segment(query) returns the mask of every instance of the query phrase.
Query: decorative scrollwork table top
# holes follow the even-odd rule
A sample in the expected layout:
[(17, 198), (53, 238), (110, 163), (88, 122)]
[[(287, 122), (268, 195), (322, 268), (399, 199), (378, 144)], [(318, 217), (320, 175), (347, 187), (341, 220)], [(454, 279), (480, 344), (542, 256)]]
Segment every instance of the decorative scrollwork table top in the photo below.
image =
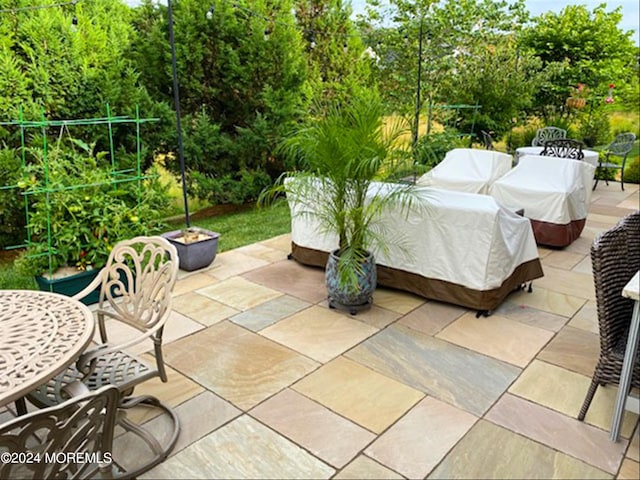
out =
[(91, 311), (82, 303), (69, 297), (49, 292), (21, 290), (0, 290), (0, 406), (7, 404), (20, 398), (33, 389), (59, 373), (72, 363), (87, 346), (93, 337), (94, 323)]

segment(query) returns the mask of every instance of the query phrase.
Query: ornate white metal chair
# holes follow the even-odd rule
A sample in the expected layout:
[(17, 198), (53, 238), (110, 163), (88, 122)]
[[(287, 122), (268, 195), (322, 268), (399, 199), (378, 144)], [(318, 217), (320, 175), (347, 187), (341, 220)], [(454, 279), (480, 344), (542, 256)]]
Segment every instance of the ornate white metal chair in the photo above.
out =
[(536, 135), (532, 141), (532, 146), (544, 146), (545, 142), (549, 140), (561, 139), (566, 138), (567, 133), (566, 130), (556, 127), (551, 126), (549, 127), (544, 127), (537, 130)]
[(107, 386), (100, 389), (74, 398), (55, 406), (23, 415), (0, 426), (0, 452), (15, 461), (0, 461), (0, 479), (57, 479), (112, 478), (114, 467), (111, 456), (116, 414), (120, 396), (116, 386)]
[[(105, 385), (116, 385), (123, 397), (119, 408), (126, 409), (142, 404), (160, 408), (172, 420), (173, 430), (166, 445), (162, 447), (151, 434), (122, 415), (117, 421), (121, 426), (139, 437), (151, 448), (155, 455), (151, 462), (127, 474), (133, 477), (153, 467), (165, 459), (175, 444), (179, 430), (179, 421), (174, 411), (154, 397), (146, 395), (135, 397), (131, 396), (136, 385), (158, 376), (163, 382), (167, 381), (162, 351), (162, 340), (163, 330), (171, 309), (171, 292), (175, 283), (179, 264), (176, 248), (165, 239), (160, 237), (138, 237), (119, 243), (114, 247), (105, 266), (94, 282), (73, 298), (83, 298), (99, 286), (100, 292), (97, 312), (97, 322), (102, 343), (95, 348), (85, 351), (74, 365), (26, 397), (38, 407), (46, 407), (63, 402), (66, 398), (64, 387), (71, 382), (81, 382), (93, 391)], [(108, 326), (107, 319), (123, 323), (139, 331), (140, 335), (118, 346), (108, 341)], [(149, 364), (129, 352), (129, 348), (147, 340), (152, 339), (155, 356), (155, 365)]]

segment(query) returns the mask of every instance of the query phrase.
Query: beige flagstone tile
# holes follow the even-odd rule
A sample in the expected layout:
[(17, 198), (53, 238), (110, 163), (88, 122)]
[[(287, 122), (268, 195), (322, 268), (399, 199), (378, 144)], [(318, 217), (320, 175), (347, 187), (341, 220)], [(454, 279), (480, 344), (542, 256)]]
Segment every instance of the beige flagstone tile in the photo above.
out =
[(506, 393), (486, 415), (485, 419), (524, 436), (579, 459), (599, 469), (612, 474), (616, 473), (623, 458), (627, 444), (625, 440), (615, 443), (610, 441), (608, 432), (518, 397)]
[(493, 479), (606, 479), (612, 476), (579, 460), (481, 419), (445, 458), (428, 478), (433, 479), (466, 478)]
[(235, 249), (234, 251), (247, 255), (272, 263), (286, 259), (287, 254), (281, 250), (268, 247), (260, 243), (256, 243)]
[(567, 325), (576, 328), (584, 330), (595, 334), (599, 334), (599, 330), (597, 312), (597, 306), (595, 301), (588, 301), (573, 317)]
[(239, 311), (244, 311), (266, 302), (282, 295), (282, 293), (252, 282), (240, 277), (233, 277), (197, 291), (198, 294), (203, 295)]
[(294, 297), (287, 295), (283, 295), (268, 301), (230, 318), (231, 321), (237, 324), (256, 332), (286, 317), (309, 307), (309, 303)]
[(541, 260), (555, 251), (551, 249), (543, 246), (537, 246), (538, 256)]
[[(180, 429), (177, 441), (169, 456), (173, 456), (188, 446), (215, 430), (235, 417), (239, 416), (242, 412), (209, 391), (205, 391), (176, 407), (175, 412), (178, 416), (180, 424)], [(142, 450), (139, 439), (129, 432), (116, 438), (114, 445), (114, 457), (119, 464), (134, 466), (141, 463), (140, 455)], [(166, 445), (172, 432), (172, 426), (166, 417), (157, 417), (144, 424), (144, 428), (157, 439), (161, 445)]]
[(375, 433), (380, 433), (393, 423), (422, 398), (424, 394), (397, 381), (373, 371), (355, 362), (340, 356), (301, 380), (291, 388)]
[(636, 462), (640, 461), (640, 425), (636, 427), (636, 428), (631, 441), (626, 455), (631, 459), (636, 461)]
[(259, 243), (268, 247), (282, 251), (287, 254), (291, 252), (291, 237), (290, 232), (261, 242)]
[(509, 298), (510, 302), (530, 307), (566, 317), (572, 317), (584, 304), (586, 299), (560, 293), (554, 290), (552, 285), (548, 289), (535, 284), (531, 293), (523, 291), (514, 292)]
[[(171, 407), (175, 407), (195, 397), (204, 391), (203, 387), (186, 376), (169, 367), (166, 367), (167, 377), (168, 381), (164, 384), (158, 376), (142, 383), (135, 388), (135, 396), (144, 395), (150, 395), (154, 396), (164, 403)], [(156, 408), (140, 407), (136, 407), (127, 411), (128, 417), (136, 423), (141, 424), (155, 417), (162, 412)], [(151, 365), (155, 365), (155, 360), (151, 354), (145, 354), (141, 358)]]
[(375, 328), (331, 310), (317, 306), (313, 306), (288, 317), (271, 326), (261, 330), (260, 334), (290, 348), (306, 355), (320, 362), (325, 363), (340, 354), (377, 332)]
[(559, 293), (589, 300), (595, 300), (595, 293), (592, 275), (587, 275), (548, 266), (544, 266), (544, 277), (536, 280), (535, 283), (538, 288), (545, 288)]
[(173, 298), (173, 309), (178, 312), (206, 326), (209, 326), (237, 314), (238, 310), (232, 308), (198, 293), (190, 292)]
[(636, 193), (631, 195), (626, 199), (616, 205), (619, 208), (633, 210), (631, 211), (640, 209), (640, 203), (638, 194)]
[(204, 330), (195, 336), (174, 342), (165, 349), (165, 356), (167, 363), (223, 398), (244, 410), (251, 408), (265, 399), (290, 385), (300, 378), (317, 368), (317, 363), (289, 349), (227, 321), (223, 321)]
[(598, 359), (599, 353), (599, 335), (579, 329), (568, 326), (560, 331), (538, 355), (538, 359), (567, 369), (584, 375), (588, 377), (592, 375)]
[(608, 215), (590, 212), (588, 217), (591, 222), (596, 222), (602, 224), (607, 225), (611, 227), (618, 223), (621, 217), (618, 213), (617, 210), (611, 209), (612, 213), (616, 211), (616, 213), (612, 215)]
[(393, 471), (381, 465), (368, 457), (364, 455), (360, 455), (352, 462), (343, 469), (336, 475), (333, 478), (337, 480), (376, 480), (385, 479), (392, 480), (401, 479), (405, 478)]
[(206, 275), (212, 275), (215, 279), (223, 280), (249, 271), (258, 268), (268, 265), (269, 262), (255, 257), (238, 252), (235, 250), (230, 250), (217, 255), (215, 260), (213, 266), (206, 271)]
[[(535, 359), (523, 372), (510, 388), (509, 392), (572, 417), (576, 419), (582, 405), (592, 378)], [(586, 422), (609, 432), (618, 386), (598, 387), (585, 419)], [(627, 412), (623, 419), (621, 430), (621, 435), (625, 438), (629, 438), (638, 419), (638, 415)]]
[(593, 275), (591, 259), (588, 254), (584, 259), (577, 264), (572, 269), (573, 272), (580, 273), (586, 275)]
[(636, 461), (629, 459), (625, 459), (622, 464), (619, 472), (617, 478), (621, 480), (637, 480), (640, 476), (640, 464)]
[(211, 285), (217, 282), (218, 280), (210, 276), (203, 273), (197, 273), (186, 276), (182, 279), (177, 281), (174, 287), (173, 292), (174, 297)]
[(563, 249), (566, 251), (585, 255), (589, 255), (591, 246), (593, 239), (593, 232), (583, 231), (581, 237), (578, 238), (571, 244)]
[(552, 252), (542, 259), (543, 267), (549, 266), (566, 270), (570, 270), (586, 257), (585, 255), (558, 250)]
[(249, 479), (272, 478), (328, 479), (334, 474), (335, 470), (314, 457), (298, 446), (246, 415), (239, 418), (199, 440), (138, 478), (163, 479), (188, 478), (218, 479), (245, 478)]
[(464, 309), (464, 308), (440, 302), (433, 301), (429, 301), (401, 318), (398, 323), (428, 335), (434, 335), (469, 310)]
[(374, 439), (375, 435), (359, 426), (332, 412), (325, 407), (313, 401), (290, 389), (287, 389), (262, 403), (249, 412), (254, 417), (334, 467), (341, 468), (350, 461), (367, 445)]
[[(400, 313), (392, 311), (373, 305), (369, 309), (359, 312), (354, 316), (352, 318), (371, 326), (377, 329), (381, 329), (392, 323), (402, 316)], [(326, 300), (319, 305), (329, 308)]]
[(397, 290), (382, 288), (377, 288), (374, 293), (373, 300), (374, 304), (385, 309), (404, 314), (408, 313), (423, 304), (426, 300), (418, 296)]
[(559, 331), (568, 321), (567, 317), (547, 312), (522, 304), (515, 303), (509, 296), (508, 300), (503, 303), (492, 313), (530, 326), (540, 328), (554, 332)]
[(421, 333), (399, 324), (394, 324), (381, 331), (344, 355), (349, 358), (378, 372), (478, 416), (482, 415), (508, 387), (522, 370), (517, 367)]
[(518, 322), (513, 321), (495, 314), (488, 317), (477, 318), (471, 312), (464, 315), (441, 331), (436, 337), (469, 349), (515, 365), (521, 367), (525, 367), (553, 336), (553, 332), (534, 327)]
[(251, 281), (311, 303), (316, 303), (327, 297), (324, 275), (324, 271), (321, 269), (301, 265), (294, 261), (282, 260), (266, 267), (255, 270), (243, 275), (243, 277)]
[(403, 417), (386, 431), (370, 446), (365, 451), (366, 455), (374, 459), (409, 478), (424, 478), (442, 459), (455, 444), (463, 437), (476, 421), (477, 417), (431, 397), (427, 397), (414, 407)]

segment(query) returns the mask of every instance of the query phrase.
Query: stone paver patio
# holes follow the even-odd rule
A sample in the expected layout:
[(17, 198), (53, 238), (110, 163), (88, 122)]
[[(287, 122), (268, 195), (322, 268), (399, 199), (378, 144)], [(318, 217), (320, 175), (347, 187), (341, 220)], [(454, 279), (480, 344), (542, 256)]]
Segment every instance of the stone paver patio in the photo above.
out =
[[(638, 186), (630, 185), (621, 193), (619, 184), (599, 185), (593, 196), (588, 220), (581, 238), (564, 250), (539, 249), (546, 277), (534, 282), (534, 293), (516, 292), (490, 317), (475, 319), (475, 312), (388, 289), (377, 289), (372, 310), (353, 316), (327, 308), (323, 272), (285, 259), (291, 248), (288, 235), (220, 254), (209, 270), (182, 274), (175, 291), (174, 313), (165, 335), (166, 362), (171, 368), (167, 385), (153, 380), (137, 393), (147, 391), (176, 407), (182, 422), (181, 436), (170, 458), (143, 477), (154, 478), (639, 478), (638, 415), (626, 413), (619, 444), (608, 439), (616, 387), (599, 388), (584, 423), (576, 420), (598, 355), (598, 331), (589, 250), (593, 238), (639, 206)], [(116, 441), (114, 456), (124, 463), (137, 460), (143, 454), (122, 434)], [(162, 420), (149, 418), (152, 427), (162, 432)]]

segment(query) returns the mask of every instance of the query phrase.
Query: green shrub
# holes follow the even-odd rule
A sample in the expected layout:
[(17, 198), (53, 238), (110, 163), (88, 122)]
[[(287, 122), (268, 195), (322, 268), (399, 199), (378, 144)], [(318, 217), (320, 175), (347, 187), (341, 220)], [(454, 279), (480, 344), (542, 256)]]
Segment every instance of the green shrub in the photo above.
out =
[(532, 124), (528, 124), (524, 126), (514, 128), (507, 136), (507, 150), (510, 152), (514, 152), (517, 148), (531, 145), (534, 138), (539, 127)]
[(631, 183), (640, 184), (640, 157), (635, 157), (627, 164), (625, 169), (624, 176), (624, 181), (627, 183)]
[(600, 110), (596, 110), (587, 115), (586, 117), (579, 127), (579, 138), (584, 142), (587, 147), (593, 147), (595, 146), (609, 143), (611, 139), (611, 132), (608, 114), (602, 109)]
[(220, 177), (212, 177), (196, 171), (190, 173), (191, 184), (189, 188), (189, 193), (199, 198), (208, 200), (212, 204), (241, 204), (256, 201), (261, 191), (272, 183), (272, 180), (268, 174), (261, 170), (243, 170), (237, 175), (226, 174)]
[(433, 133), (424, 136), (419, 139), (416, 149), (416, 160), (419, 165), (423, 165), (429, 167), (433, 167), (443, 160), (447, 152), (455, 148), (459, 148), (463, 147), (464, 141), (457, 131), (453, 129), (448, 129), (443, 132)]
[(1, 174), (0, 195), (0, 250), (10, 246), (21, 244), (25, 239), (25, 227), (26, 221), (24, 211), (24, 199), (16, 186), (21, 178), (21, 163), (19, 152), (13, 149), (7, 148), (0, 150), (0, 170)]

